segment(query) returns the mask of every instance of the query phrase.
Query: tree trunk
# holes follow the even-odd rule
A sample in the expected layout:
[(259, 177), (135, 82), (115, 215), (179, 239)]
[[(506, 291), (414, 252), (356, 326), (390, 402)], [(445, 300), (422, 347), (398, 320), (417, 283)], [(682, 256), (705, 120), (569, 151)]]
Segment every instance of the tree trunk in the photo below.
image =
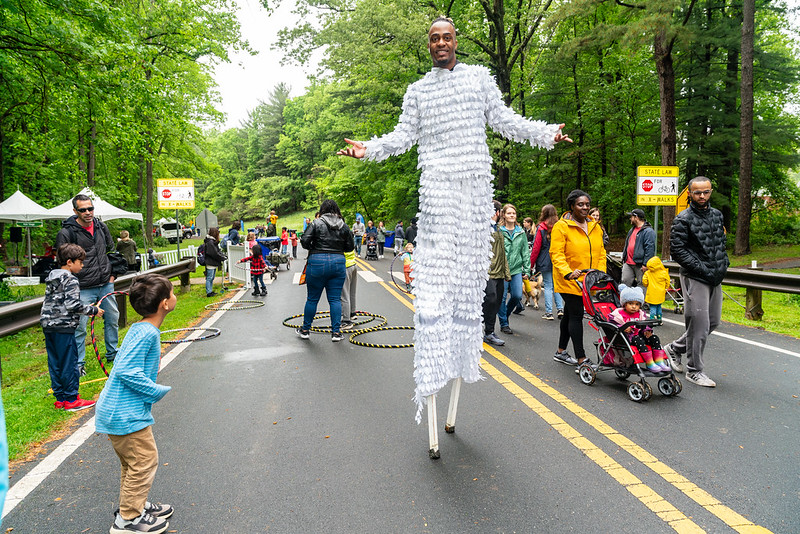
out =
[[(145, 227), (146, 239), (150, 242), (152, 242), (153, 230), (154, 200), (153, 163), (153, 153), (152, 144), (148, 143), (148, 156), (146, 160), (146, 177), (145, 181), (146, 193), (146, 206)], [(146, 137), (150, 137), (149, 131)]]
[(144, 190), (144, 168), (145, 166), (144, 157), (140, 155), (137, 167), (137, 206), (141, 207), (142, 203)]
[(96, 142), (96, 120), (92, 120), (91, 124), (89, 146), (88, 162), (87, 169), (87, 186), (91, 188), (95, 185), (95, 176), (96, 156), (95, 152)]
[(576, 173), (576, 189), (584, 189), (583, 178), (583, 169), (584, 157), (583, 148), (586, 134), (583, 121), (583, 112), (580, 97), (577, 75), (577, 70), (578, 56), (576, 52), (573, 58), (572, 70), (573, 78), (573, 85), (578, 121), (578, 136), (576, 149), (578, 154)]
[(742, 60), (741, 73), (741, 99), (740, 162), (738, 208), (737, 223), (734, 254), (739, 255), (748, 254), (750, 250), (749, 234), (750, 230), (752, 199), (751, 195), (752, 181), (753, 123), (754, 104), (753, 93), (754, 22), (754, 0), (743, 0), (743, 15), (741, 56)]
[(84, 132), (80, 131), (78, 133), (78, 169), (81, 174), (84, 174), (86, 171), (85, 156), (86, 158), (84, 142), (83, 133)]
[[(654, 42), (654, 52), (659, 82), (661, 129), (661, 164), (665, 166), (676, 166), (676, 142), (677, 136), (675, 112), (675, 77), (673, 61), (671, 53), (672, 45), (667, 42), (666, 31), (662, 29), (656, 36)], [(670, 243), (671, 225), (675, 215), (675, 206), (665, 206), (663, 212), (662, 257), (666, 259), (670, 257)]]

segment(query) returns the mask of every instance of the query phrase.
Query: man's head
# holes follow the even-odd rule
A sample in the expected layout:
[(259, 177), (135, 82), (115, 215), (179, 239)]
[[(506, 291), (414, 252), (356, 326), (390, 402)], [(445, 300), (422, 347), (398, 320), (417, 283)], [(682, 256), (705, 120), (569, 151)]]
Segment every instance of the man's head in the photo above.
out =
[(493, 200), (493, 205), (494, 213), (492, 217), (492, 222), (497, 222), (499, 219), (501, 215), (502, 209), (502, 204), (497, 200)]
[(456, 31), (453, 23), (451, 19), (444, 17), (439, 17), (435, 19), (430, 27), (428, 35), (428, 46), (433, 62), (434, 66), (446, 69), (452, 69), (456, 63), (456, 52), (457, 46)]
[(72, 200), (73, 209), (79, 223), (83, 226), (88, 226), (92, 223), (94, 216), (94, 208), (93, 203), (90, 197), (82, 194), (77, 194)]
[(129, 296), (131, 305), (137, 313), (146, 318), (161, 312), (165, 315), (174, 309), (177, 300), (174, 295), (172, 283), (165, 276), (156, 274), (145, 274), (135, 278), (129, 289)]
[(702, 208), (707, 207), (709, 202), (712, 191), (712, 186), (709, 178), (702, 176), (698, 176), (689, 181), (688, 187), (688, 193), (691, 200), (696, 204)]
[(631, 225), (633, 226), (640, 227), (646, 222), (646, 216), (643, 210), (637, 208), (625, 214), (629, 216)]

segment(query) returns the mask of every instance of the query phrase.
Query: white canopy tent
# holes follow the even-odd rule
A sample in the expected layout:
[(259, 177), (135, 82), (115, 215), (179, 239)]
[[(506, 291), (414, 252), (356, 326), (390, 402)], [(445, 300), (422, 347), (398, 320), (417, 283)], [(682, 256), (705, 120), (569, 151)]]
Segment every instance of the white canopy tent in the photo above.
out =
[[(105, 222), (109, 220), (122, 218), (127, 219), (135, 219), (143, 222), (143, 217), (141, 213), (131, 212), (121, 209), (103, 200), (89, 188), (87, 186), (78, 193), (88, 196), (92, 199), (95, 210), (95, 217)], [(66, 219), (74, 214), (71, 197), (69, 200), (49, 210), (49, 213), (54, 216), (49, 218), (59, 218)]]
[[(18, 190), (7, 199), (0, 204), (0, 222), (9, 223), (21, 221), (38, 221), (38, 220), (59, 218), (59, 216), (51, 213), (51, 211), (38, 204)], [(27, 255), (29, 259), (28, 266), (28, 274), (30, 277), (32, 268), (31, 253), (30, 228), (26, 228), (27, 232)]]

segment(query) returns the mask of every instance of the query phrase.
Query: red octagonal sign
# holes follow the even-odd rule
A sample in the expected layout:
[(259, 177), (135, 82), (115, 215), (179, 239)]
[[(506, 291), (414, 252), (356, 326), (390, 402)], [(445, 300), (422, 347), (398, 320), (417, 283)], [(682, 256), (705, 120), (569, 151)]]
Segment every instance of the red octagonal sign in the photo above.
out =
[[(168, 189), (164, 189), (162, 192), (162, 197), (166, 198), (170, 198), (171, 196), (171, 191)], [(650, 184), (650, 188), (652, 188), (652, 184)], [(649, 189), (645, 189), (648, 190), (649, 192)]]
[(649, 180), (644, 180), (642, 183), (642, 189), (646, 192), (650, 192), (653, 188), (653, 183), (652, 181), (648, 179)]

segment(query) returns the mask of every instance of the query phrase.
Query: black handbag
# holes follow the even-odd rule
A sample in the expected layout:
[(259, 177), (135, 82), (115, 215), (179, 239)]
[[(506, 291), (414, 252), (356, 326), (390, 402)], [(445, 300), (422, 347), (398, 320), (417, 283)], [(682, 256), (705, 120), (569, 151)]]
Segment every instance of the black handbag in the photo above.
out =
[(128, 263), (124, 256), (120, 253), (116, 252), (106, 254), (111, 264), (111, 275), (115, 277), (121, 276), (127, 273), (128, 269)]

